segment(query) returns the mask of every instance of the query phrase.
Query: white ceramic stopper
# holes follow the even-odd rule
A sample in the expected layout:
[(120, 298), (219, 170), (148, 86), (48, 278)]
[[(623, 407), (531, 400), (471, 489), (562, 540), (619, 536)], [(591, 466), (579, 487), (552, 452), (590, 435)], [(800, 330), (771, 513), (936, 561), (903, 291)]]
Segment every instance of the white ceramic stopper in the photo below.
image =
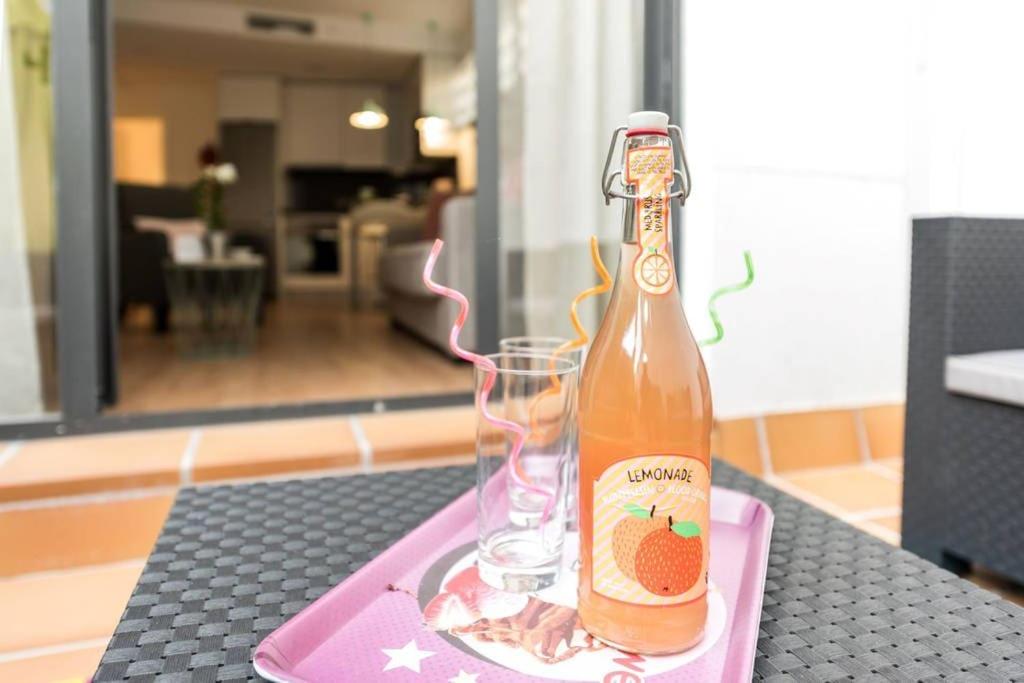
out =
[(667, 128), (669, 120), (669, 116), (663, 112), (653, 111), (639, 111), (629, 115), (627, 121), (627, 126), (629, 130), (653, 130), (667, 132)]

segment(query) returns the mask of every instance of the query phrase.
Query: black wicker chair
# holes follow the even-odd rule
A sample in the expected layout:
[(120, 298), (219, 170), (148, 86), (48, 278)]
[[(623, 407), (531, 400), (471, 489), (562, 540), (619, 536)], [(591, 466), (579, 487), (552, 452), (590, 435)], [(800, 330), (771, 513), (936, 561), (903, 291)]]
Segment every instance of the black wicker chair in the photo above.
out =
[(1024, 347), (1024, 220), (955, 218), (915, 219), (913, 227), (902, 546), (959, 573), (975, 563), (1024, 583), (1024, 407), (953, 393), (946, 389), (945, 368), (947, 356)]

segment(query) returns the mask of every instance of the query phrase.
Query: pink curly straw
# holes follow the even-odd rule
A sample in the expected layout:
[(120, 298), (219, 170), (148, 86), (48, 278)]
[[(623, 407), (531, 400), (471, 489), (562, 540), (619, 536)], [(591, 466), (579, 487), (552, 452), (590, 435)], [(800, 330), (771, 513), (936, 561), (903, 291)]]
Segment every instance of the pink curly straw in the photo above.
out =
[(432, 274), (444, 243), (442, 239), (436, 239), (426, 262), (423, 273), (423, 282), (430, 291), (453, 300), (459, 304), (460, 309), (449, 336), (449, 344), (452, 351), (459, 357), (486, 371), (486, 377), (477, 396), (478, 406), (484, 419), (497, 427), (511, 432), (515, 435), (508, 463), (508, 468), (514, 483), (524, 489), (543, 496), (546, 500), (541, 522), (545, 524), (554, 507), (555, 497), (552, 492), (528, 482), (522, 478), (518, 461), (526, 438), (526, 429), (519, 424), (492, 415), (487, 408), (488, 399), (497, 377), (497, 367), (491, 359), (464, 349), (458, 344), (458, 338), (468, 316), (469, 303), (466, 297), (458, 291), (432, 281)]

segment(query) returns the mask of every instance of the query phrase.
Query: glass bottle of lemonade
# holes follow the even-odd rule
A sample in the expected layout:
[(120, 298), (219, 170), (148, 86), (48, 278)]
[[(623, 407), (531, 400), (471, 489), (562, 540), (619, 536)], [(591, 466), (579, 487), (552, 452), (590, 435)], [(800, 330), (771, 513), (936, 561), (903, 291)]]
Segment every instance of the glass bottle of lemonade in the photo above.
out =
[(579, 395), (579, 465), (580, 537), (579, 612), (584, 628), (598, 639), (625, 651), (647, 654), (674, 653), (690, 648), (702, 639), (707, 612), (707, 573), (709, 553), (709, 526), (711, 398), (704, 364), (683, 312), (672, 261), (670, 195), (675, 172), (667, 115), (657, 112), (640, 112), (630, 115), (623, 152), (622, 183), (629, 191), (623, 213), (623, 240), (614, 292), (585, 364)]

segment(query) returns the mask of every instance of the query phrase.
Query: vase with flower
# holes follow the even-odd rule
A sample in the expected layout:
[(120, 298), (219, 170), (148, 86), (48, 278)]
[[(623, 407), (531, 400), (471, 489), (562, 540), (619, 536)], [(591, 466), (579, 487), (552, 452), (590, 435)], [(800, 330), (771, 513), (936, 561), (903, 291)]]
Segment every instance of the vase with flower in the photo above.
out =
[(220, 163), (217, 148), (211, 144), (207, 144), (199, 152), (200, 176), (195, 185), (198, 213), (206, 224), (210, 258), (214, 260), (224, 260), (227, 250), (227, 235), (225, 231), (225, 221), (223, 207), (223, 192), (225, 186), (235, 183), (238, 178), (237, 170), (233, 163)]

